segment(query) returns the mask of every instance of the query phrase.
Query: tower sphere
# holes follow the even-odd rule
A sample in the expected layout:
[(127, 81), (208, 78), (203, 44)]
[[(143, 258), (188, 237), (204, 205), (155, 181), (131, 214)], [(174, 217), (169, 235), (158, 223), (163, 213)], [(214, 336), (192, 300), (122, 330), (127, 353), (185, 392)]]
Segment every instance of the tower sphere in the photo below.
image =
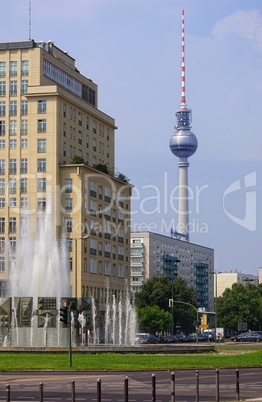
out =
[(194, 133), (189, 130), (179, 129), (172, 135), (169, 142), (169, 146), (171, 151), (175, 156), (180, 157), (189, 157), (193, 155), (196, 151), (198, 146), (198, 143), (197, 138)]

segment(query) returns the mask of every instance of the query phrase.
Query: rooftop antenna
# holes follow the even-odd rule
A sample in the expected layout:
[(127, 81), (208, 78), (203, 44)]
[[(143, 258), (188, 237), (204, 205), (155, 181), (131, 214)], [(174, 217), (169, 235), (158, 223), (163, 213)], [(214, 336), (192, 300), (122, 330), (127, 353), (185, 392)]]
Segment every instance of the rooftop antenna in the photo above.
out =
[(31, 40), (31, 0), (29, 0), (29, 40)]

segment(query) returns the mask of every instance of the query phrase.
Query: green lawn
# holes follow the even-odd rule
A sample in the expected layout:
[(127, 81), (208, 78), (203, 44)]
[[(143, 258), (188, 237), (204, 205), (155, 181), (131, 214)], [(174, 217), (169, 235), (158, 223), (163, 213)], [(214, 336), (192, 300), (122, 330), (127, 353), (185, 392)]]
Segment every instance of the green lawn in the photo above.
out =
[(192, 369), (209, 368), (223, 368), (230, 367), (235, 368), (253, 366), (262, 367), (262, 349), (257, 350), (251, 349), (232, 350), (223, 348), (223, 350), (217, 350), (213, 353), (201, 354), (185, 354), (181, 355), (169, 354), (126, 354), (106, 353), (92, 354), (78, 353), (72, 354), (72, 367), (69, 367), (69, 357), (68, 353), (61, 354), (49, 353), (0, 353), (0, 371), (46, 370), (88, 370), (92, 371), (105, 370), (170, 370), (192, 368)]

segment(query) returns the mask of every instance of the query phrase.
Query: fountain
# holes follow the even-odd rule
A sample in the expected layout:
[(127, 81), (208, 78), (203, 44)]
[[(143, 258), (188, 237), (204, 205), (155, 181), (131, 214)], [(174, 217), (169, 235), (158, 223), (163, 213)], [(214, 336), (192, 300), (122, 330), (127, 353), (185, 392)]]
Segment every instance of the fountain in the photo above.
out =
[(96, 300), (92, 297), (88, 299), (72, 299), (69, 280), (69, 271), (65, 236), (59, 245), (55, 239), (53, 229), (51, 201), (49, 202), (45, 211), (40, 213), (37, 223), (38, 227), (34, 244), (29, 234), (29, 214), (22, 217), (20, 242), (15, 255), (9, 251), (10, 270), (9, 281), (9, 296), (0, 298), (0, 346), (9, 347), (61, 347), (68, 346), (68, 329), (64, 327), (60, 320), (59, 308), (65, 302), (74, 300), (74, 306), (71, 317), (71, 332), (72, 346), (88, 346), (102, 344), (108, 345), (119, 345), (130, 346), (134, 344), (136, 328), (136, 321), (133, 304), (131, 305), (129, 292), (126, 288), (117, 303), (115, 297), (110, 300), (109, 282), (106, 283), (106, 310), (104, 316), (100, 311)]

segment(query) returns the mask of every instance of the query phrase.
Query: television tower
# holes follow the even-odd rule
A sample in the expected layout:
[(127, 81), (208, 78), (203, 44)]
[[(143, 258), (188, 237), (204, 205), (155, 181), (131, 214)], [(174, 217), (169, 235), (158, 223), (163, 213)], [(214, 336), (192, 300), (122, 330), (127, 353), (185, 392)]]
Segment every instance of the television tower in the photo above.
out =
[(170, 138), (169, 146), (172, 153), (179, 158), (178, 164), (179, 172), (179, 184), (178, 217), (178, 224), (175, 231), (171, 230), (171, 235), (186, 241), (189, 241), (189, 224), (188, 185), (188, 168), (189, 166), (188, 157), (192, 156), (197, 150), (198, 142), (194, 133), (190, 131), (191, 127), (192, 117), (191, 110), (187, 108), (185, 90), (185, 42), (184, 19), (184, 10), (182, 10), (182, 78), (182, 88), (180, 109), (177, 110), (176, 115), (177, 120), (176, 131)]

